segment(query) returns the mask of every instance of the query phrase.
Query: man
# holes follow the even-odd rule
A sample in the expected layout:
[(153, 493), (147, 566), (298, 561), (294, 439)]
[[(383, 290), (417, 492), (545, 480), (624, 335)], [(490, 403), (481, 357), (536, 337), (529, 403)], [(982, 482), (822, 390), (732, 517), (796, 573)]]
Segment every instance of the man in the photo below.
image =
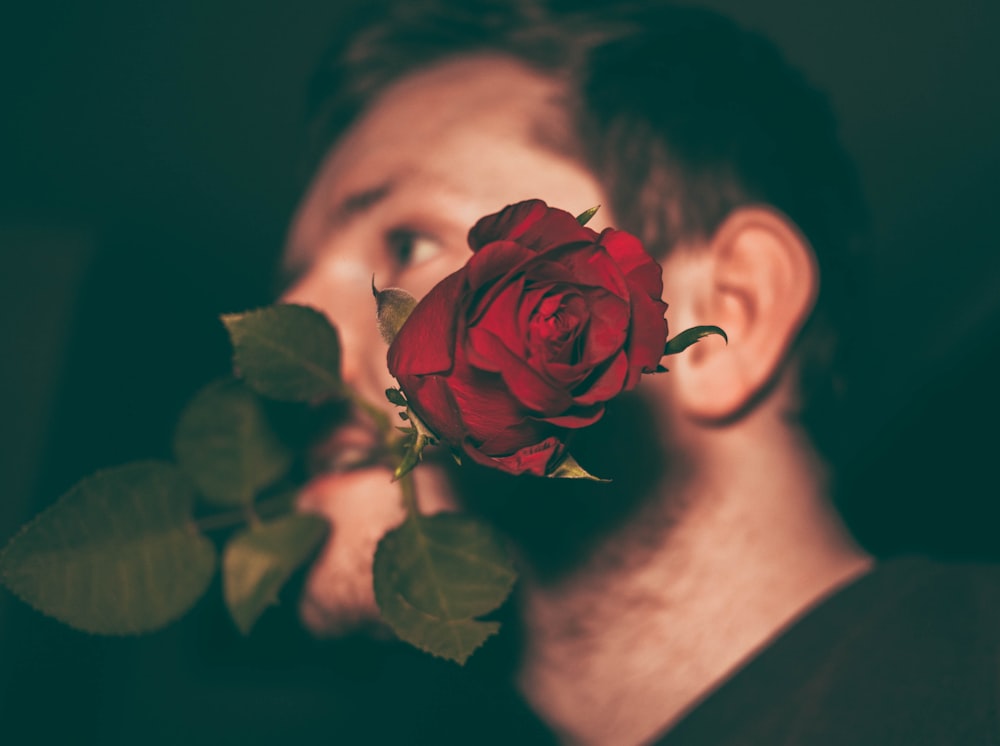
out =
[[(714, 323), (729, 332), (729, 345), (711, 337), (669, 363), (670, 373), (650, 377), (574, 449), (584, 466), (615, 481), (611, 486), (560, 485), (463, 470), (451, 476), (434, 461), (416, 470), (422, 510), (475, 509), (498, 523), (515, 539), (523, 572), (515, 603), (524, 643), (515, 680), (524, 697), (560, 739), (582, 744), (687, 743), (946, 743), (994, 743), (991, 665), (996, 641), (969, 620), (984, 597), (968, 573), (945, 583), (938, 568), (910, 562), (873, 570), (873, 560), (855, 544), (831, 504), (833, 445), (826, 431), (837, 406), (839, 350), (834, 332), (851, 311), (846, 275), (851, 238), (862, 214), (855, 181), (823, 102), (767, 43), (708, 13), (658, 4), (563, 14), (532, 4), (438, 8), (407, 4), (359, 33), (330, 59), (317, 87), (317, 126), (329, 147), (292, 225), (285, 259), (291, 281), (284, 299), (322, 309), (341, 330), (345, 379), (364, 397), (378, 403), (391, 382), (372, 314), (371, 279), (421, 295), (468, 259), (467, 230), (480, 217), (534, 196), (573, 213), (602, 204), (592, 228), (612, 226), (635, 233), (662, 262), (671, 329)], [(300, 505), (330, 518), (333, 536), (310, 575), (301, 614), (319, 634), (343, 632), (378, 619), (370, 582), (375, 543), (403, 514), (386, 469), (360, 466), (374, 436), (359, 413), (322, 448), (332, 465), (309, 484)]]

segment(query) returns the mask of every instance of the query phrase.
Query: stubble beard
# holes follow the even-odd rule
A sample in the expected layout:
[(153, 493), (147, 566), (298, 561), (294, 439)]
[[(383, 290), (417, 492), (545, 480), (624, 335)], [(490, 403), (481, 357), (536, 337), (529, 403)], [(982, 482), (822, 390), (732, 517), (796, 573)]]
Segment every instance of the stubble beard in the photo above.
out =
[[(569, 444), (574, 457), (593, 474), (612, 481), (605, 483), (511, 475), (470, 464), (457, 468), (445, 452), (428, 454), (428, 461), (416, 470), (422, 504), (435, 504), (435, 512), (451, 499), (423, 493), (437, 489), (454, 496), (455, 507), (492, 524), (509, 540), (522, 575), (536, 586), (553, 587), (586, 573), (599, 585), (601, 576), (611, 577), (636, 564), (663, 543), (684, 507), (663, 500), (664, 485), (680, 472), (677, 456), (663, 445), (666, 439), (652, 413), (656, 408), (634, 392), (615, 400), (599, 423), (576, 434)], [(308, 576), (299, 611), (311, 633), (321, 637), (339, 637), (359, 632), (379, 638), (390, 636), (386, 627), (380, 622), (372, 588), (371, 561), (379, 538), (403, 519), (404, 514), (388, 469), (366, 469), (336, 478), (353, 480), (363, 490), (337, 490), (338, 494), (323, 496), (323, 478), (313, 481), (299, 507), (324, 514), (333, 524), (330, 538)], [(516, 648), (521, 611), (517, 592), (500, 613)]]
[(683, 511), (683, 505), (663, 497), (674, 492), (665, 485), (682, 478), (681, 460), (672, 448), (665, 447), (666, 438), (653, 414), (655, 407), (634, 391), (615, 400), (598, 424), (574, 434), (568, 447), (578, 462), (591, 473), (610, 482), (597, 482), (573, 479), (545, 479), (528, 476), (515, 477), (486, 468), (471, 466), (450, 470), (451, 482), (464, 510), (490, 522), (510, 539), (525, 571), (541, 584), (556, 584), (580, 572), (600, 570), (593, 567), (594, 561), (613, 564), (639, 562), (645, 549), (662, 542)]

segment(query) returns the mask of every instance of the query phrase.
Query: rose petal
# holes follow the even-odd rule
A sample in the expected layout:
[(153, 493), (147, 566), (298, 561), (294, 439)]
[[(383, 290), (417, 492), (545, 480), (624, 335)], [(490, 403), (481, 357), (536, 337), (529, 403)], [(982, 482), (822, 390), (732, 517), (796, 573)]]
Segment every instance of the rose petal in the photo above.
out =
[(468, 281), (469, 287), (473, 292), (490, 285), (503, 277), (513, 275), (521, 271), (524, 264), (537, 260), (537, 255), (529, 249), (516, 242), (508, 241), (497, 241), (486, 245), (467, 262)]
[[(523, 283), (520, 279), (503, 288), (495, 295), (492, 302), (478, 319), (470, 324), (466, 339), (471, 340), (484, 333), (489, 333), (503, 342), (510, 353), (524, 359), (528, 356), (526, 344), (526, 331), (521, 327), (520, 312), (523, 301)], [(498, 371), (497, 364), (484, 357), (479, 357), (475, 365), (485, 370)], [(484, 351), (491, 348), (481, 346), (477, 349)]]
[(539, 200), (529, 200), (508, 206), (498, 213), (480, 219), (470, 231), (468, 237), (469, 246), (475, 253), (493, 241), (516, 241), (540, 254), (568, 243), (578, 241), (594, 243), (599, 235), (591, 229), (580, 225), (571, 213), (555, 208), (551, 208)]
[(540, 414), (561, 414), (569, 405), (571, 401), (569, 394), (547, 380), (525, 360), (512, 353), (501, 340), (488, 331), (476, 329), (469, 332), (467, 351), (469, 362), (479, 368), (480, 360), (497, 367), (510, 394), (527, 409)]
[(556, 384), (568, 391), (572, 391), (592, 373), (593, 369), (589, 367), (584, 367), (578, 364), (569, 364), (557, 361), (550, 361), (544, 365), (544, 373)]
[(543, 218), (527, 226), (518, 239), (519, 242), (540, 253), (544, 253), (567, 244), (577, 242), (594, 243), (599, 235), (591, 229), (580, 225), (574, 216), (562, 210), (551, 208)]
[(629, 373), (624, 390), (629, 390), (637, 384), (643, 372), (652, 372), (662, 359), (668, 331), (667, 322), (664, 316), (667, 306), (663, 301), (650, 298), (640, 293), (632, 295), (632, 328), (627, 350), (629, 361)]
[(531, 349), (533, 341), (531, 335), (532, 319), (541, 312), (541, 308), (553, 290), (552, 284), (543, 284), (525, 283), (525, 289), (517, 311), (517, 324), (518, 332), (523, 336), (524, 342), (523, 346), (526, 351)]
[(618, 266), (625, 277), (632, 292), (640, 291), (653, 298), (661, 298), (663, 291), (662, 268), (646, 251), (641, 242), (634, 236), (624, 231), (605, 229), (598, 240)]
[[(561, 264), (568, 272), (568, 276), (562, 276), (561, 280), (579, 287), (596, 287), (603, 288), (625, 299), (629, 298), (629, 290), (626, 280), (619, 267), (603, 248), (595, 244), (582, 244), (578, 243), (553, 249), (545, 255), (545, 261)], [(529, 275), (533, 278), (540, 275), (540, 267), (543, 260), (539, 260), (539, 264), (531, 267)]]
[(471, 325), (476, 323), (481, 315), (490, 307), (498, 293), (502, 292), (509, 283), (520, 274), (526, 274), (526, 268), (538, 259), (531, 251), (515, 243), (503, 242), (496, 242), (485, 247), (471, 258), (467, 264), (468, 278), (469, 307), (468, 322)]
[[(448, 380), (450, 391), (462, 415), (466, 433), (478, 443), (483, 443), (500, 436), (511, 428), (513, 423), (520, 423), (525, 420), (527, 413), (522, 405), (510, 392), (505, 382), (499, 374), (477, 370), (460, 358)], [(513, 446), (505, 449), (505, 454), (513, 451)], [(526, 440), (522, 440), (514, 446), (523, 445)]]
[(525, 329), (526, 345), (532, 365), (546, 371), (548, 365), (555, 362), (571, 364), (579, 362), (581, 344), (577, 342), (588, 326), (590, 311), (584, 299), (575, 288), (551, 288), (537, 305), (532, 316), (521, 324)]
[(576, 429), (586, 427), (593, 424), (602, 418), (605, 412), (605, 407), (603, 403), (599, 403), (589, 407), (585, 407), (575, 408), (565, 415), (555, 417), (545, 418), (544, 422), (557, 427), (568, 429)]
[(479, 443), (478, 448), (481, 452), (492, 457), (505, 456), (515, 452), (527, 444), (539, 442), (552, 433), (552, 427), (544, 420), (529, 418), (524, 418), (519, 421), (496, 433), (490, 438)]
[[(573, 271), (563, 263), (558, 261), (558, 251), (542, 256), (536, 256), (531, 264), (524, 267), (527, 284), (540, 286), (556, 284), (583, 285), (589, 284), (581, 281), (579, 277), (574, 276)], [(589, 247), (591, 244), (577, 244), (576, 247)]]
[(464, 440), (467, 430), (462, 418), (462, 409), (450, 390), (446, 378), (436, 375), (428, 376), (404, 377), (400, 384), (409, 401), (410, 405), (430, 429), (443, 441), (457, 446)]
[(608, 401), (622, 392), (624, 388), (630, 368), (629, 360), (624, 351), (620, 351), (607, 367), (578, 395), (574, 396), (574, 404), (585, 406)]
[(586, 298), (590, 311), (591, 321), (584, 339), (580, 364), (592, 368), (607, 360), (624, 347), (628, 339), (631, 311), (629, 303), (608, 292), (594, 289), (587, 293)]
[(486, 466), (516, 475), (525, 473), (537, 476), (545, 476), (550, 466), (556, 464), (564, 452), (565, 446), (557, 437), (550, 437), (539, 443), (522, 448), (510, 456), (496, 457), (490, 457), (472, 448), (465, 448), (465, 452), (475, 461)]
[(389, 373), (398, 379), (402, 375), (423, 375), (448, 371), (452, 365), (457, 326), (465, 284), (466, 272), (465, 267), (446, 277), (429, 291), (427, 295), (419, 302), (399, 331), (387, 353)]
[(491, 242), (504, 240), (511, 241), (517, 238), (534, 223), (542, 219), (550, 209), (543, 200), (533, 199), (510, 205), (497, 213), (483, 217), (473, 226), (468, 235), (468, 244), (474, 253)]

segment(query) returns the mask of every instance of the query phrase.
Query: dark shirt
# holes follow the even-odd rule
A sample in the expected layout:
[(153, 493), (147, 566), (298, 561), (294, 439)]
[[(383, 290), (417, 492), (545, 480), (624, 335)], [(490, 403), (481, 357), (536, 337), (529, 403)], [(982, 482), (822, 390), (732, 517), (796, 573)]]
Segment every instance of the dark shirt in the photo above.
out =
[[(184, 744), (191, 746), (302, 744), (452, 744), (549, 746), (556, 741), (506, 684), (506, 672), (516, 655), (516, 640), (505, 634), (477, 653), (464, 669), (421, 653), (403, 644), (385, 645), (362, 638), (316, 643), (298, 627), (293, 607), (264, 616), (250, 639), (235, 634), (215, 593), (215, 609), (209, 602), (181, 623), (160, 634), (136, 639), (90, 638), (42, 618), (26, 607), (16, 607), (24, 654), (12, 671), (11, 685), (0, 692), (0, 744)], [(891, 560), (813, 609), (709, 696), (655, 744), (662, 746), (897, 746), (987, 746), (999, 744), (997, 674), (1000, 661), (1000, 566), (943, 565), (923, 559)]]
[(657, 742), (657, 746), (715, 746), (800, 744), (810, 746), (921, 746), (925, 745), (986, 746), (1000, 743), (998, 720), (998, 672), (1000, 665), (1000, 567), (980, 565), (945, 565), (908, 557), (887, 562), (814, 608), (724, 683)]

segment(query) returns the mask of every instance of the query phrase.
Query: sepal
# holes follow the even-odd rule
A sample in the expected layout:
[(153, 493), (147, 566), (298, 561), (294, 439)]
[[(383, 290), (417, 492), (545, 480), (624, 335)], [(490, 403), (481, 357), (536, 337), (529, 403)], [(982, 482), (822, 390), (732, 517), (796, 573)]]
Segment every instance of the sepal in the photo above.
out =
[(581, 226), (585, 226), (594, 216), (600, 210), (600, 205), (595, 205), (576, 216), (576, 220)]
[(706, 336), (715, 335), (721, 336), (728, 345), (728, 338), (724, 330), (716, 326), (704, 325), (690, 328), (680, 333), (671, 339), (667, 341), (664, 350), (664, 355), (671, 355), (679, 353), (683, 351), (693, 344)]
[(388, 401), (393, 404), (399, 406), (404, 407), (408, 406), (407, 399), (400, 389), (396, 388), (387, 388), (385, 391), (385, 395)]
[(573, 456), (567, 453), (552, 470), (545, 475), (550, 478), (575, 479), (583, 479), (592, 481), (608, 483), (612, 480), (600, 478), (593, 475), (588, 472), (577, 462)]
[(383, 339), (387, 344), (391, 344), (417, 304), (417, 300), (411, 293), (399, 288), (387, 288), (383, 290), (378, 290), (372, 277), (372, 293), (376, 300), (376, 309), (378, 328)]
[(397, 481), (414, 468), (422, 458), (422, 453), (425, 447), (437, 444), (440, 440), (410, 407), (404, 412), (399, 413), (403, 419), (410, 422), (410, 426), (406, 428), (396, 427), (406, 434), (401, 443), (402, 457), (393, 474), (393, 481)]

